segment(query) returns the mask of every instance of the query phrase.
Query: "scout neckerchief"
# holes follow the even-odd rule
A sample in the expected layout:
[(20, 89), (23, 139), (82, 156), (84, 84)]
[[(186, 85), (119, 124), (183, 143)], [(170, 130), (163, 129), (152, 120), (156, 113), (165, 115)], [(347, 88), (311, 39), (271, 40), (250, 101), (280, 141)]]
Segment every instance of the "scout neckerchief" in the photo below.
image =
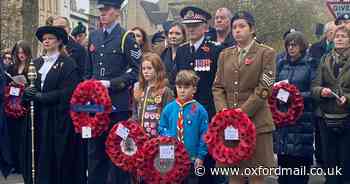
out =
[(181, 142), (183, 143), (184, 141), (184, 132), (183, 119), (184, 121), (183, 114), (184, 108), (185, 106), (195, 102), (196, 101), (191, 99), (185, 102), (181, 100), (177, 99), (176, 100), (176, 101), (180, 108), (179, 109), (178, 115), (177, 128), (177, 139)]

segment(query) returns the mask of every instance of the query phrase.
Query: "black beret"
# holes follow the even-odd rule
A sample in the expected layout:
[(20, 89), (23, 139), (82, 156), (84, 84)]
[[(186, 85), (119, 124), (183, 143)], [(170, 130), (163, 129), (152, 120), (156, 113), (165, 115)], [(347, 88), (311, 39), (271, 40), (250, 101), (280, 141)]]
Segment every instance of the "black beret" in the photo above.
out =
[(250, 25), (255, 26), (255, 20), (252, 14), (246, 11), (240, 11), (236, 13), (235, 13), (231, 20), (231, 25), (233, 24), (235, 20), (242, 19), (246, 20), (249, 23), (247, 24), (252, 24)]

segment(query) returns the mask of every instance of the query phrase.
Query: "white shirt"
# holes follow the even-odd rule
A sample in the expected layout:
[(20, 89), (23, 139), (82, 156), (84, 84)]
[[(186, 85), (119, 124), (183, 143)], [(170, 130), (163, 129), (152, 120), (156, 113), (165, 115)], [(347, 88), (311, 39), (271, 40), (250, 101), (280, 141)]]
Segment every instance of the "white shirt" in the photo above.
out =
[(42, 58), (44, 59), (44, 63), (40, 69), (39, 72), (41, 75), (41, 89), (43, 89), (43, 86), (47, 75), (50, 70), (57, 60), (60, 54), (61, 53), (57, 52), (49, 56), (43, 56)]
[(195, 43), (191, 43), (190, 45), (195, 47), (195, 51), (197, 51), (201, 45), (204, 40), (205, 37), (203, 35), (202, 38), (196, 42)]

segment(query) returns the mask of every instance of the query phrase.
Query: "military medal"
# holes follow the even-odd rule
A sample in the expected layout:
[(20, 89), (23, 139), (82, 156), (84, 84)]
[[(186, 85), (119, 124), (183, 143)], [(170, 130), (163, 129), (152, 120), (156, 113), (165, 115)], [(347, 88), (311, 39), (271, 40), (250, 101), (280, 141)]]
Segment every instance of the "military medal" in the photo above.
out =
[(210, 71), (211, 60), (207, 59), (209, 60), (207, 60), (206, 71)]
[(194, 71), (197, 71), (198, 70), (197, 65), (198, 67), (198, 60), (195, 60), (194, 69)]
[(203, 71), (203, 63), (204, 65), (203, 60), (198, 60), (199, 62), (198, 71)]

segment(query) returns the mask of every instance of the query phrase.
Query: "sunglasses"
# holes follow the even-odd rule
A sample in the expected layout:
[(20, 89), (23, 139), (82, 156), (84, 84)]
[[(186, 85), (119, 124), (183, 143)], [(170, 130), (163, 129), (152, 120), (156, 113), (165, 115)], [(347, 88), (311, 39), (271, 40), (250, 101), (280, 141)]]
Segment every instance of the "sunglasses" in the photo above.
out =
[(12, 60), (12, 57), (6, 57), (5, 55), (4, 60)]

